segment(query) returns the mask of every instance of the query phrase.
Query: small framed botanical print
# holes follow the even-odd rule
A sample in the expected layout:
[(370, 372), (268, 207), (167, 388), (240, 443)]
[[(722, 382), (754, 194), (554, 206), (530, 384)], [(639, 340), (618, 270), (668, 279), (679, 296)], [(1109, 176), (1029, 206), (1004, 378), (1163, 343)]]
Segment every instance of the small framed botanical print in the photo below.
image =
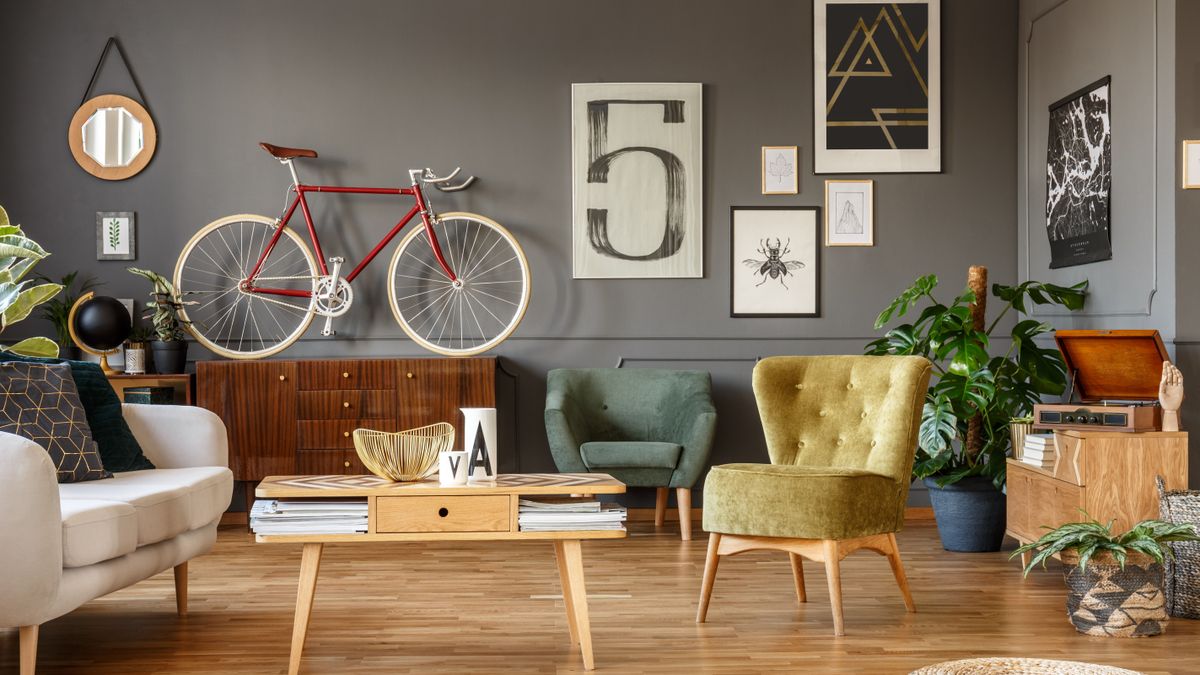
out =
[(97, 212), (96, 216), (97, 238), (97, 260), (136, 260), (136, 229), (134, 212)]
[(731, 210), (731, 317), (819, 317), (819, 248), (820, 207), (797, 207), (733, 206)]
[(825, 246), (874, 246), (873, 180), (825, 180)]
[(1182, 189), (1200, 189), (1200, 140), (1185, 140), (1182, 144)]
[(763, 195), (778, 194), (798, 194), (798, 146), (763, 146), (761, 153), (761, 190)]

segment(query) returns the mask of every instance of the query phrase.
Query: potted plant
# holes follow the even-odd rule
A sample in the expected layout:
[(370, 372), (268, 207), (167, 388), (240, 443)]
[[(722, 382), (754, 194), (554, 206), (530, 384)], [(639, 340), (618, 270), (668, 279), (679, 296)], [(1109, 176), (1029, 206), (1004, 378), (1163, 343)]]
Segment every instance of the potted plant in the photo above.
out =
[[(60, 294), (42, 305), (40, 313), (41, 317), (53, 324), (60, 353), (65, 353), (68, 359), (80, 359), (79, 348), (72, 342), (68, 325), (69, 314), (73, 306), (83, 294), (97, 287), (102, 283), (94, 277), (79, 278), (79, 271), (74, 271), (62, 277), (57, 283), (64, 289)], [(39, 281), (54, 283), (53, 279), (39, 275)]]
[(149, 281), (154, 285), (150, 295), (152, 299), (147, 305), (147, 309), (151, 311), (143, 317), (152, 321), (154, 334), (158, 338), (151, 343), (151, 347), (155, 371), (160, 374), (172, 374), (183, 373), (186, 367), (187, 345), (184, 328), (186, 321), (181, 318), (178, 313), (188, 303), (183, 301), (171, 282), (165, 277), (153, 271), (130, 267), (128, 271)]
[(1193, 524), (1172, 524), (1157, 520), (1145, 520), (1119, 536), (1111, 532), (1113, 520), (1106, 525), (1094, 520), (1069, 523), (1052, 530), (1036, 541), (1019, 547), (1012, 557), (1028, 552), (1036, 552), (1025, 569), (1025, 576), (1039, 562), (1044, 567), (1050, 557), (1059, 554), (1068, 591), (1067, 602), (1068, 617), (1078, 632), (1096, 636), (1130, 637), (1157, 635), (1164, 631), (1169, 619), (1163, 587), (1165, 558), (1172, 556), (1168, 542), (1200, 541)]
[(999, 551), (1005, 528), (1005, 460), (1010, 444), (1010, 419), (1029, 414), (1041, 397), (1062, 395), (1066, 385), (1065, 365), (1057, 349), (1038, 345), (1038, 338), (1054, 330), (1049, 324), (1033, 319), (1018, 320), (1011, 329), (1002, 352), (991, 354), (992, 338), (1002, 319), (1012, 310), (1025, 314), (1031, 305), (1058, 305), (1074, 311), (1083, 306), (1087, 281), (1067, 288), (1031, 280), (1015, 286), (994, 284), (991, 294), (1003, 304), (993, 320), (986, 324), (986, 268), (972, 266), (967, 288), (945, 305), (933, 295), (939, 280), (933, 275), (920, 277), (885, 308), (874, 322), (877, 329), (921, 306), (920, 313), (909, 323), (900, 323), (866, 347), (866, 354), (922, 355), (934, 363), (935, 375), (924, 403), (914, 466), (914, 477), (923, 480), (929, 491), (943, 548), (952, 551)]
[(146, 352), (148, 346), (155, 336), (153, 329), (143, 325), (141, 326), (134, 326), (126, 343), (125, 362), (125, 374), (146, 374)]
[[(35, 308), (53, 298), (62, 290), (62, 285), (51, 282), (34, 284), (32, 280), (25, 278), (39, 261), (50, 255), (40, 245), (25, 236), (20, 226), (12, 225), (5, 210), (0, 206), (0, 331), (26, 318)], [(59, 344), (47, 337), (31, 337), (9, 346), (0, 345), (0, 352), (10, 352), (25, 356), (57, 358), (59, 352)]]

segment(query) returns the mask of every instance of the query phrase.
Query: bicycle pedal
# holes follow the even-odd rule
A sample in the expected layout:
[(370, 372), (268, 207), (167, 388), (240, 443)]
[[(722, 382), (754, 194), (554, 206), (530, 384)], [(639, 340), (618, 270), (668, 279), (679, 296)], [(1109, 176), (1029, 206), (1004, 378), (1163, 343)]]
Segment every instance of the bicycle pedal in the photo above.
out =
[(331, 336), (336, 336), (337, 332), (336, 330), (322, 330), (321, 333), (322, 336), (330, 337)]

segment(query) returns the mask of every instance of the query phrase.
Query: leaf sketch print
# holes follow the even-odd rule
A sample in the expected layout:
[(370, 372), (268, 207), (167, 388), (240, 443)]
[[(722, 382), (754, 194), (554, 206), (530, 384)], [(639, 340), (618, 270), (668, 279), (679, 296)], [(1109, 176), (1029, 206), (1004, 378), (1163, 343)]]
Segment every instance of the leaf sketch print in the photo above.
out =
[(778, 154), (774, 160), (768, 163), (767, 170), (768, 175), (774, 177), (776, 183), (783, 183), (785, 178), (791, 176), (794, 172), (792, 163), (788, 162), (783, 154)]
[(768, 238), (761, 241), (761, 246), (756, 250), (766, 258), (758, 259), (748, 258), (743, 260), (744, 265), (753, 269), (755, 275), (762, 275), (762, 280), (754, 287), (759, 287), (766, 283), (769, 279), (778, 280), (785, 289), (790, 289), (785, 282), (785, 277), (792, 274), (791, 270), (799, 270), (805, 267), (804, 263), (797, 260), (784, 260), (783, 256), (790, 252), (790, 237), (787, 244), (781, 244), (780, 238), (776, 238), (775, 246), (771, 246)]
[(110, 219), (108, 222), (108, 244), (110, 249), (117, 250), (120, 244), (121, 237), (120, 219)]

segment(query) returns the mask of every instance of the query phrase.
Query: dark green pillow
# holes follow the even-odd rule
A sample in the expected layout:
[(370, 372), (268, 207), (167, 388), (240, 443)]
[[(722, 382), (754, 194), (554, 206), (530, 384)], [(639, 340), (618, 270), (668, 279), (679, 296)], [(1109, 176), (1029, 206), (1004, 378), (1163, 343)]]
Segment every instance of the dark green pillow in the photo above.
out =
[(0, 361), (13, 361), (39, 363), (65, 363), (69, 365), (86, 417), (105, 469), (115, 472), (131, 471), (155, 468), (143, 451), (124, 419), (120, 400), (98, 364), (84, 361), (27, 357), (5, 352), (0, 354)]

